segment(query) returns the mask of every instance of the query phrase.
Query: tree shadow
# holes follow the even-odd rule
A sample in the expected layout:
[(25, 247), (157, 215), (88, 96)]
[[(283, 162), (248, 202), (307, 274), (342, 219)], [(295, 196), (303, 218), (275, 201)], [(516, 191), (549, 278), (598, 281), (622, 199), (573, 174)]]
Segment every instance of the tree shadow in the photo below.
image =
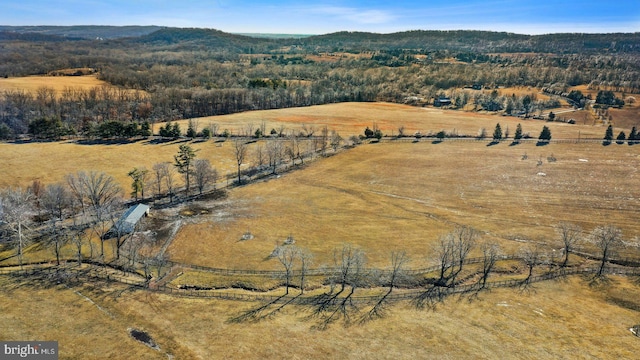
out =
[(95, 139), (77, 140), (75, 144), (82, 145), (125, 145), (140, 142), (146, 140), (143, 138), (115, 138), (113, 139)]
[(445, 299), (451, 295), (451, 288), (434, 285), (422, 292), (416, 296), (413, 300), (414, 305), (419, 309), (424, 309), (435, 310), (438, 304), (443, 303)]
[(301, 295), (299, 294), (282, 303), (280, 302), (284, 299), (287, 299), (285, 294), (257, 307), (244, 312), (227, 320), (228, 323), (234, 323), (257, 322), (273, 317), (285, 307), (298, 299)]

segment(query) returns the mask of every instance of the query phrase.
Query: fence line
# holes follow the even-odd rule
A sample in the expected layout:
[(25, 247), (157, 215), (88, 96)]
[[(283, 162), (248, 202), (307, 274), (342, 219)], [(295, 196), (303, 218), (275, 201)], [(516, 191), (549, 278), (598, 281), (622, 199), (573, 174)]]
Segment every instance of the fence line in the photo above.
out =
[[(384, 137), (379, 140), (381, 142), (394, 142), (415, 143), (422, 142), (426, 143), (431, 142), (476, 142), (481, 143), (488, 142), (492, 142), (492, 138), (488, 137), (481, 139), (474, 137), (452, 137), (438, 138), (434, 135), (432, 136), (423, 136), (419, 138), (406, 136), (401, 138), (395, 137)], [(541, 141), (535, 138), (522, 138), (515, 142), (518, 143), (572, 143), (576, 144), (583, 143), (603, 143), (603, 138), (580, 138), (558, 139), (554, 139)], [(499, 143), (511, 143), (515, 141), (512, 139), (501, 139)], [(610, 142), (615, 142), (615, 139)]]
[[(289, 302), (297, 304), (309, 304), (315, 301), (313, 297), (288, 295), (284, 296), (253, 294), (245, 294), (212, 290), (184, 289), (177, 289), (164, 285), (149, 289), (147, 279), (138, 281), (127, 279), (116, 274), (108, 272), (107, 268), (98, 268), (80, 269), (50, 265), (46, 267), (36, 267), (17, 269), (0, 268), (0, 275), (7, 274), (22, 276), (41, 274), (49, 275), (53, 273), (58, 274), (70, 274), (77, 278), (86, 277), (118, 282), (170, 295), (243, 301), (256, 301)], [(534, 283), (573, 275), (586, 274), (595, 274), (600, 271), (600, 267), (591, 267), (587, 268), (579, 268), (563, 269), (523, 279), (500, 280), (487, 282), (482, 288), (479, 283), (448, 287), (438, 287), (441, 295), (461, 294), (493, 288), (512, 287), (527, 285)], [(418, 289), (410, 291), (387, 295), (387, 301), (398, 301), (416, 298), (427, 291), (427, 289)], [(630, 276), (640, 276), (640, 268), (606, 268), (602, 269), (603, 274)], [(381, 295), (372, 296), (351, 296), (353, 302), (365, 303), (378, 300)], [(518, 259), (516, 256), (504, 256), (500, 260)], [(478, 262), (480, 258), (469, 259), (464, 263), (471, 263)], [(41, 262), (34, 265), (43, 265)], [(429, 269), (416, 270), (424, 271)]]

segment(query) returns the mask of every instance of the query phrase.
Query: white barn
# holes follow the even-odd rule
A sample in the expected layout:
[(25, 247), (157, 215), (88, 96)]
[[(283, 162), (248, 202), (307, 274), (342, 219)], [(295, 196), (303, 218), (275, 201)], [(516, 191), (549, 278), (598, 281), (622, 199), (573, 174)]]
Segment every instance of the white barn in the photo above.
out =
[(114, 236), (133, 233), (135, 230), (136, 226), (142, 217), (149, 215), (150, 206), (142, 204), (137, 204), (137, 205), (130, 207), (120, 218), (113, 227), (109, 230), (107, 234), (111, 236)]

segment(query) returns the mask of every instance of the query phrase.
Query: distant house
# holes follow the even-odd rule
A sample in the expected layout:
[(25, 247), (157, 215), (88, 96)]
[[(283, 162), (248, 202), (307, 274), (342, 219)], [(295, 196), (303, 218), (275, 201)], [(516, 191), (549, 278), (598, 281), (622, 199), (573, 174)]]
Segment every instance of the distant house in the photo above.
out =
[(142, 204), (138, 204), (131, 207), (121, 216), (113, 227), (105, 234), (105, 238), (109, 238), (114, 237), (118, 235), (129, 234), (134, 232), (137, 224), (138, 224), (141, 218), (148, 215), (150, 207), (147, 205)]
[(439, 107), (444, 106), (448, 106), (452, 104), (452, 102), (450, 98), (444, 97), (441, 97), (434, 99), (434, 106)]

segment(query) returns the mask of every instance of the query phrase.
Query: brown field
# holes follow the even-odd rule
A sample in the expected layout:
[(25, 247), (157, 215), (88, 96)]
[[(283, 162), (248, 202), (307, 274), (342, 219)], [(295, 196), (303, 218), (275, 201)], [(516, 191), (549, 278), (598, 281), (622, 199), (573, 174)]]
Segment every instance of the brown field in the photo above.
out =
[[(0, 333), (0, 339), (50, 339), (59, 341), (61, 359), (91, 358), (100, 359), (126, 358), (165, 359), (169, 353), (177, 359), (255, 359), (278, 358), (305, 359), (408, 359), (425, 358), (450, 359), (635, 358), (640, 348), (640, 343), (628, 329), (639, 322), (638, 315), (640, 288), (628, 279), (613, 276), (607, 285), (592, 288), (578, 276), (565, 281), (540, 283), (529, 293), (511, 289), (495, 289), (482, 295), (475, 301), (450, 299), (433, 310), (419, 310), (407, 303), (396, 304), (387, 313), (386, 317), (369, 323), (347, 326), (337, 323), (322, 331), (311, 329), (316, 322), (305, 307), (289, 306), (273, 317), (259, 322), (231, 323), (229, 319), (259, 305), (254, 303), (182, 298), (139, 291), (127, 292), (118, 287), (35, 288), (2, 275), (0, 297), (0, 312), (3, 323)], [(146, 330), (159, 346), (159, 351), (152, 350), (130, 338), (127, 334), (128, 327)], [(74, 291), (92, 299), (102, 310)]]
[[(365, 250), (369, 266), (388, 267), (391, 251), (407, 250), (413, 268), (433, 265), (429, 255), (435, 240), (459, 223), (480, 229), (484, 241), (498, 242), (505, 253), (513, 254), (527, 242), (539, 242), (558, 249), (552, 226), (563, 220), (580, 224), (587, 233), (597, 225), (612, 224), (622, 229), (625, 240), (638, 239), (640, 145), (556, 144), (537, 146), (533, 143), (487, 145), (488, 141), (434, 143), (424, 138), (418, 143), (392, 141), (362, 145), (307, 165), (304, 169), (229, 191), (227, 199), (200, 205), (211, 209), (210, 213), (187, 218), (168, 250), (174, 261), (225, 268), (280, 269), (277, 260), (267, 258), (275, 246), (291, 235), (298, 246), (310, 250), (314, 256), (313, 268), (331, 264), (333, 250), (348, 242)], [(185, 298), (140, 291), (127, 291), (119, 286), (97, 283), (71, 289), (63, 286), (43, 287), (2, 275), (0, 279), (0, 340), (49, 339), (60, 341), (61, 358), (165, 358), (172, 353), (177, 359), (350, 358), (358, 359), (435, 358), (633, 358), (640, 349), (640, 343), (628, 329), (639, 322), (640, 288), (633, 278), (611, 277), (610, 282), (592, 286), (580, 277), (534, 284), (534, 290), (493, 289), (474, 301), (452, 298), (433, 310), (418, 310), (408, 303), (395, 304), (383, 319), (364, 324), (332, 324), (326, 332), (312, 329), (316, 321), (305, 307), (288, 306), (276, 316), (260, 322), (232, 323), (228, 320), (259, 304), (251, 303)], [(418, 108), (389, 104), (339, 104), (314, 107), (255, 112), (200, 119), (200, 126), (213, 120), (222, 128), (241, 129), (249, 123), (297, 129), (303, 124), (338, 130), (344, 136), (360, 133), (374, 122), (387, 134), (404, 125), (408, 133), (446, 131), (474, 134), (483, 126), (490, 135), (496, 122), (513, 132), (518, 122), (535, 137), (544, 124), (550, 127), (554, 138), (603, 137), (603, 126), (563, 124), (471, 113)], [(36, 178), (46, 183), (62, 180), (65, 174), (81, 170), (108, 171), (128, 190), (127, 172), (136, 165), (150, 167), (157, 161), (171, 161), (179, 143), (153, 144), (143, 141), (122, 145), (81, 145), (73, 142), (17, 144), (0, 144), (0, 186), (26, 185)], [(235, 170), (231, 143), (193, 142), (199, 157), (209, 158), (222, 173)], [(196, 282), (232, 285), (231, 279), (187, 271), (175, 284)], [(126, 333), (129, 326), (148, 331), (162, 349), (156, 352), (132, 340)], [(253, 240), (239, 241), (248, 229), (256, 236)], [(277, 281), (267, 281), (263, 286), (272, 287)], [(81, 295), (90, 297), (103, 311)], [(255, 281), (250, 276), (236, 280)]]
[[(79, 171), (103, 171), (114, 177), (128, 194), (130, 190), (130, 179), (126, 174), (135, 167), (145, 167), (150, 170), (155, 163), (166, 161), (173, 162), (173, 157), (178, 151), (181, 141), (158, 144), (151, 144), (147, 139), (132, 143), (118, 145), (100, 144), (84, 145), (71, 141), (43, 143), (24, 143), (20, 144), (6, 143), (0, 143), (2, 170), (0, 177), (0, 187), (15, 186), (27, 186), (36, 179), (46, 184), (60, 181), (64, 181), (65, 175)], [(235, 169), (235, 160), (230, 143), (225, 144), (210, 142), (194, 142), (190, 144), (197, 152), (198, 157), (208, 159), (218, 170), (220, 174), (225, 174)]]
[[(620, 109), (610, 108), (609, 113), (613, 118), (612, 122), (615, 127), (625, 129), (625, 133), (627, 136), (630, 132), (626, 129), (630, 129), (634, 126), (638, 129), (640, 126), (640, 107), (637, 103), (631, 106), (627, 105)], [(618, 132), (614, 133), (614, 137), (618, 136)]]
[[(515, 251), (525, 239), (551, 244), (555, 236), (552, 227), (560, 221), (576, 222), (588, 231), (599, 225), (610, 223), (622, 228), (627, 239), (640, 236), (636, 214), (640, 211), (637, 169), (640, 165), (639, 149), (625, 145), (575, 144), (555, 144), (539, 147), (532, 143), (510, 146), (506, 143), (488, 147), (485, 142), (431, 144), (431, 142), (379, 144), (364, 145), (308, 166), (302, 171), (286, 174), (279, 178), (232, 191), (228, 200), (232, 205), (226, 210), (232, 215), (218, 222), (202, 219), (202, 223), (186, 225), (180, 231), (170, 248), (174, 260), (222, 268), (278, 268), (277, 260), (267, 258), (272, 249), (292, 234), (299, 246), (308, 248), (316, 257), (316, 265), (331, 264), (332, 250), (348, 242), (363, 248), (373, 266), (387, 266), (390, 253), (395, 250), (405, 250), (412, 255), (413, 266), (427, 266), (427, 255), (432, 243), (456, 224), (470, 225), (482, 231), (486, 239), (499, 241), (506, 250)], [(256, 239), (240, 242), (240, 237), (249, 228)], [(558, 160), (552, 163), (547, 160), (552, 154)]]
[[(508, 127), (512, 136), (518, 123), (522, 124), (524, 132), (528, 132), (536, 138), (543, 126), (549, 126), (555, 139), (586, 137), (602, 138), (606, 128), (600, 126), (578, 126), (559, 123), (548, 123), (543, 121), (480, 113), (438, 109), (430, 107), (425, 108), (389, 103), (341, 103), (327, 105), (240, 113), (229, 115), (215, 116), (197, 119), (200, 128), (216, 122), (221, 130), (228, 129), (234, 134), (242, 133), (248, 124), (253, 124), (253, 130), (257, 129), (264, 120), (268, 134), (271, 129), (278, 129), (283, 125), (287, 132), (300, 132), (303, 125), (314, 127), (318, 135), (322, 127), (326, 126), (331, 130), (336, 130), (344, 137), (363, 134), (365, 127), (378, 127), (387, 136), (397, 135), (399, 126), (405, 127), (405, 134), (412, 135), (419, 130), (423, 134), (435, 134), (441, 130), (475, 136), (480, 128), (486, 128), (488, 135), (492, 134), (496, 123), (500, 123), (503, 131)], [(179, 121), (183, 130), (187, 129), (188, 120)]]
[(78, 88), (83, 90), (87, 90), (99, 86), (111, 86), (107, 83), (97, 79), (96, 75), (88, 75), (86, 76), (35, 76), (8, 78), (0, 78), (0, 92), (8, 90), (23, 90), (27, 92), (35, 94), (38, 89), (43, 87), (52, 88), (58, 95), (66, 88)]

